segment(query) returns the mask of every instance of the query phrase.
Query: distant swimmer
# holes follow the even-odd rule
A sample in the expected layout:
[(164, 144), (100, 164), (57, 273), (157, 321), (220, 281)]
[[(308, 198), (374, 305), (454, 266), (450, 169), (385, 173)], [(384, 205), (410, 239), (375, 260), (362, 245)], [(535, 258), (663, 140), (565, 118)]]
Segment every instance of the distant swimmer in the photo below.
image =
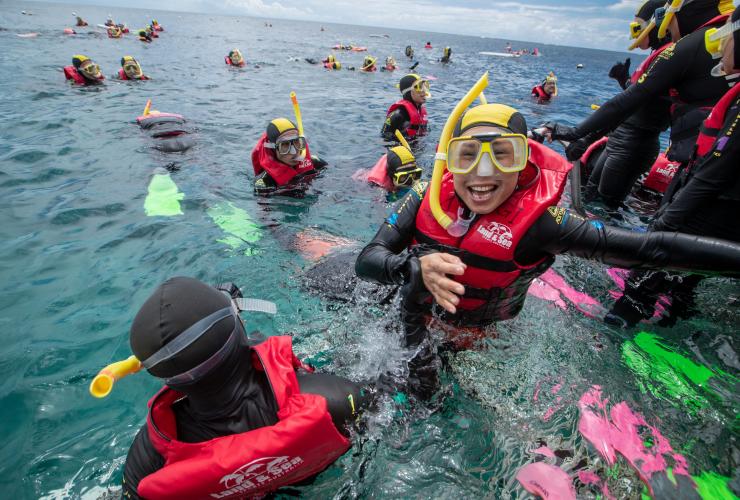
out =
[(76, 16), (76, 25), (77, 27), (81, 27), (88, 26), (88, 22), (79, 16)]
[(65, 78), (71, 80), (74, 84), (88, 86), (102, 84), (105, 78), (97, 64), (86, 56), (82, 55), (74, 55), (72, 59), (72, 65), (63, 67)]
[(396, 61), (392, 56), (388, 56), (385, 61), (385, 65), (380, 69), (383, 71), (395, 71), (398, 67)]
[(342, 68), (342, 66), (340, 62), (336, 60), (335, 56), (332, 53), (325, 58), (322, 62), (324, 68), (330, 70), (338, 70)]
[(137, 60), (131, 56), (125, 56), (121, 58), (121, 69), (118, 71), (117, 78), (121, 80), (149, 80), (149, 77), (144, 74), (142, 69)]
[(407, 45), (405, 49), (405, 54), (407, 58), (412, 59), (414, 58), (414, 49), (409, 45)]
[(427, 112), (424, 104), (431, 95), (429, 81), (416, 74), (408, 74), (400, 79), (399, 89), (403, 97), (391, 106), (388, 110), (381, 134), (386, 141), (395, 141), (395, 131), (399, 130), (406, 139), (413, 139), (419, 136), (426, 135), (427, 127)]
[(432, 49), (432, 45), (430, 41), (427, 41), (424, 47), (426, 49)]
[(362, 67), (361, 65), (360, 71), (365, 72), (373, 72), (377, 71), (377, 65), (376, 67), (377, 58), (372, 56), (368, 55), (363, 59)]
[(445, 47), (443, 50), (443, 55), (439, 62), (441, 62), (446, 64), (451, 62), (451, 56), (452, 52), (450, 47)]
[(547, 102), (551, 100), (551, 98), (558, 95), (557, 78), (552, 70), (541, 83), (532, 89), (532, 96), (537, 98), (538, 102)]
[(121, 38), (123, 35), (123, 31), (119, 26), (115, 25), (114, 25), (107, 28), (107, 34), (109, 38)]
[(151, 22), (151, 25), (154, 31), (158, 31), (160, 32), (164, 31), (164, 28), (158, 23), (157, 19), (153, 19)]
[(140, 30), (138, 33), (138, 39), (143, 42), (147, 43), (151, 43), (152, 41), (152, 37), (150, 32), (146, 30)]
[(225, 64), (236, 67), (245, 67), (246, 63), (242, 54), (238, 48), (235, 48), (229, 52), (227, 56), (224, 56)]

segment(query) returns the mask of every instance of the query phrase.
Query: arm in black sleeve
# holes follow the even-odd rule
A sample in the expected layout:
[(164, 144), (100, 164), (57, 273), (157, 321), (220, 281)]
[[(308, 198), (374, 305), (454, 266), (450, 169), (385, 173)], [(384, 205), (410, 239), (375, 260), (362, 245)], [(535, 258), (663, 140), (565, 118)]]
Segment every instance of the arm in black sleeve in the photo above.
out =
[(342, 377), (321, 373), (297, 374), (299, 384), (302, 393), (318, 394), (327, 400), (327, 408), (332, 418), (333, 423), (342, 434), (348, 435), (348, 427), (357, 417), (360, 411), (366, 408), (370, 402), (369, 393), (358, 384)]
[(276, 191), (277, 185), (273, 178), (265, 171), (264, 171), (255, 177), (254, 184), (254, 190), (255, 194), (260, 195), (267, 195), (272, 193)]
[(385, 120), (381, 134), (384, 139), (388, 141), (395, 141), (395, 130), (400, 130), (403, 134), (410, 125), (410, 118), (406, 109), (401, 107), (393, 111)]
[(740, 174), (738, 167), (740, 163), (740, 133), (736, 130), (740, 124), (740, 103), (728, 111), (735, 111), (726, 120), (723, 128), (718, 135), (719, 139), (711, 151), (691, 167), (692, 174), (685, 186), (680, 189), (672, 201), (667, 205), (659, 219), (655, 223), (654, 227), (666, 230), (681, 228), (686, 220), (690, 218), (697, 210), (701, 206), (714, 200), (728, 188), (735, 185)]
[(415, 258), (408, 254), (400, 255), (412, 241), (415, 233), (415, 225), (416, 215), (421, 205), (423, 194), (426, 189), (426, 183), (419, 183), (398, 203), (391, 214), (385, 221), (372, 240), (363, 249), (357, 259), (355, 266), (356, 273), (362, 279), (373, 281), (383, 284), (403, 284), (408, 277), (408, 261)]
[(574, 137), (564, 137), (560, 139), (573, 140), (582, 137), (590, 133), (602, 130), (613, 130), (629, 116), (652, 100), (667, 94), (669, 90), (676, 82), (680, 81), (685, 72), (687, 65), (690, 65), (694, 57), (693, 43), (686, 45), (680, 44), (683, 40), (665, 49), (636, 83), (628, 86), (626, 90), (608, 101), (575, 128)]
[(536, 222), (522, 241), (528, 248), (538, 248), (543, 252), (554, 255), (565, 253), (623, 268), (659, 269), (740, 275), (740, 245), (724, 240), (671, 232), (637, 232), (607, 226), (598, 220), (588, 220), (566, 209), (553, 207), (558, 217), (547, 211)]
[(137, 434), (129, 450), (124, 468), (122, 490), (122, 498), (126, 500), (137, 500), (141, 499), (137, 492), (138, 486), (141, 480), (145, 477), (155, 472), (164, 466), (164, 458), (156, 451), (149, 438), (148, 433), (147, 426), (144, 424)]

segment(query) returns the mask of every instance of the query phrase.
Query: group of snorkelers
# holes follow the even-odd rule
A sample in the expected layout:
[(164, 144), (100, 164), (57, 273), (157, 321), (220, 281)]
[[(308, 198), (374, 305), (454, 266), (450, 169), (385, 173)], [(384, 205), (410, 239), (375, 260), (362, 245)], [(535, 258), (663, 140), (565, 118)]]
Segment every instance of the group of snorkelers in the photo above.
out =
[[(151, 43), (154, 38), (159, 38), (159, 33), (165, 30), (156, 19), (152, 19), (150, 23), (144, 28), (137, 31), (138, 39), (143, 42)], [(105, 27), (108, 38), (118, 39), (129, 33), (130, 29), (123, 23), (117, 23), (109, 16), (105, 23), (100, 27)], [(84, 27), (88, 26), (88, 22), (74, 12), (73, 14), (76, 18), (76, 27)], [(64, 32), (70, 35), (74, 35), (78, 33), (72, 28), (65, 28)]]
[[(521, 312), (531, 282), (550, 268), (560, 253), (633, 270), (624, 294), (604, 320), (629, 327), (652, 313), (658, 293), (673, 299), (664, 319), (667, 326), (691, 315), (693, 289), (708, 273), (737, 277), (740, 272), (740, 225), (734, 217), (740, 210), (740, 84), (740, 11), (725, 0), (674, 0), (670, 5), (648, 0), (630, 26), (637, 46), (654, 47), (653, 55), (624, 82), (626, 87), (575, 128), (551, 121), (531, 131), (523, 114), (506, 104), (486, 101), (487, 74), (482, 77), (459, 102), (443, 125), (431, 180), (424, 181), (412, 151), (429, 130), (425, 104), (430, 95), (430, 83), (416, 73), (399, 79), (400, 99), (388, 108), (381, 134), (390, 144), (376, 183), (389, 190), (406, 189), (406, 193), (356, 259), (355, 270), (359, 278), (398, 287), (403, 344), (410, 352), (404, 390), (425, 401), (439, 390), (440, 351), (474, 348), (497, 321), (513, 319)], [(130, 327), (132, 358), (105, 368), (90, 390), (104, 396), (114, 380), (144, 368), (165, 385), (150, 401), (147, 420), (134, 439), (124, 467), (123, 498), (255, 498), (314, 477), (350, 448), (348, 427), (387, 383), (364, 384), (318, 372), (295, 356), (290, 335), (266, 338), (248, 328), (239, 312), (275, 313), (274, 303), (243, 297), (241, 289), (232, 283), (210, 285), (182, 276), (162, 283), (142, 305)], [(601, 178), (615, 184), (625, 179), (610, 179), (614, 172), (643, 168), (653, 162), (659, 133), (671, 127), (671, 159), (681, 165), (646, 233), (613, 227), (582, 212), (559, 205), (572, 165), (592, 143), (607, 135)], [(260, 195), (288, 193), (320, 174), (326, 163), (311, 155), (298, 112), (295, 119), (272, 119), (252, 151), (255, 192)], [(567, 159), (531, 137), (567, 141)], [(430, 333), (430, 328), (445, 332), (441, 346)], [(87, 72), (83, 60), (74, 69)]]

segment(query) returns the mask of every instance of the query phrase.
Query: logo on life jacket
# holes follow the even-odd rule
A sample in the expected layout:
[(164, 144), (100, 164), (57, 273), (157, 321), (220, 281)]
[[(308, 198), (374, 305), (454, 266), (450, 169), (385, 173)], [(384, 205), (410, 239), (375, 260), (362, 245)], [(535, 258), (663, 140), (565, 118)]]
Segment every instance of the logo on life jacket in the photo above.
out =
[(658, 168), (656, 172), (669, 178), (673, 178), (678, 171), (679, 163), (669, 163), (663, 168)]
[(511, 229), (505, 225), (495, 221), (492, 221), (485, 226), (479, 226), (477, 232), (483, 236), (487, 240), (492, 243), (507, 249), (511, 248), (512, 244), (513, 236)]
[(219, 482), (224, 485), (225, 490), (219, 493), (212, 493), (210, 496), (214, 498), (224, 498), (237, 493), (247, 492), (257, 488), (266, 483), (273, 481), (291, 471), (303, 463), (303, 459), (300, 457), (289, 458), (288, 456), (281, 456), (279, 457), (265, 457), (254, 460), (242, 466), (230, 474), (223, 476)]

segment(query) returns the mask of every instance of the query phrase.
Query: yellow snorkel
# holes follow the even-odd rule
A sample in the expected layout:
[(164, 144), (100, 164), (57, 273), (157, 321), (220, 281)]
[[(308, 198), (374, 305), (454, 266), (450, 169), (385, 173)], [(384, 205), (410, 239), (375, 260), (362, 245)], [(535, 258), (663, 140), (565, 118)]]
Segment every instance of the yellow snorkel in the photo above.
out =
[(642, 42), (650, 33), (655, 27), (655, 20), (651, 19), (647, 26), (645, 27), (634, 41), (628, 48), (629, 51), (633, 50), (639, 46)]
[(672, 20), (675, 16), (675, 13), (679, 11), (683, 5), (684, 0), (673, 0), (670, 4), (666, 9), (664, 18), (659, 27), (658, 38), (661, 39), (665, 37), (667, 33), (668, 28)]
[(142, 116), (146, 116), (150, 114), (151, 103), (151, 99), (148, 99), (146, 103), (145, 107), (143, 111)]
[[(456, 125), (463, 113), (473, 101), (481, 96), (483, 91), (488, 85), (488, 72), (486, 72), (456, 105), (446, 122), (439, 140), (439, 146), (440, 150), (436, 153), (433, 173), (430, 185), (430, 208), (436, 220), (443, 228), (448, 229), (454, 222), (442, 209), (440, 203), (440, 195), (442, 179), (447, 166), (447, 149), (450, 138)], [(483, 96), (481, 102), (486, 99)]]
[(411, 152), (411, 148), (406, 140), (398, 129), (395, 130), (395, 135), (401, 144), (403, 146)]
[(101, 370), (92, 381), (89, 388), (90, 394), (97, 398), (103, 398), (109, 395), (115, 382), (120, 379), (138, 372), (142, 367), (141, 362), (133, 355), (126, 359), (110, 364)]
[(294, 113), (296, 121), (296, 125), (300, 136), (304, 136), (304, 131), (302, 121), (301, 113), (299, 103), (298, 103), (296, 94), (293, 90), (290, 94), (290, 97), (293, 105)]

